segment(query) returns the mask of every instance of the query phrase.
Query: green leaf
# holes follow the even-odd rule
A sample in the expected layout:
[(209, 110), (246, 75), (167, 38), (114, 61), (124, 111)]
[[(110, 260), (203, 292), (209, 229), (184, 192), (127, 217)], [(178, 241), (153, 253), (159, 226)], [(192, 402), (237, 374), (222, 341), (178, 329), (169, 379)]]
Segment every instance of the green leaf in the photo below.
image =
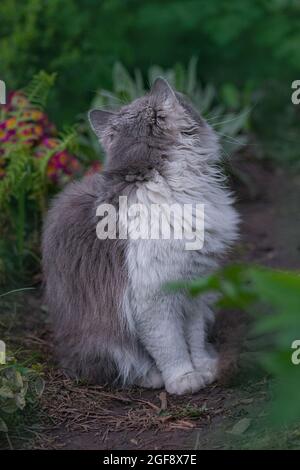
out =
[(232, 429), (228, 431), (226, 431), (230, 434), (237, 435), (235, 436), (241, 435), (247, 431), (251, 424), (251, 421), (253, 421), (249, 418), (244, 418), (240, 420), (232, 427)]
[(56, 78), (56, 73), (49, 74), (44, 71), (41, 71), (35, 75), (32, 79), (30, 83), (23, 90), (30, 104), (36, 106), (34, 107), (42, 108), (45, 106), (50, 91), (54, 83)]
[(18, 409), (18, 408), (15, 401), (13, 400), (9, 400), (11, 401), (7, 402), (3, 405), (1, 405), (1, 412), (3, 412), (9, 414), (14, 414)]
[(10, 399), (14, 398), (14, 394), (12, 390), (7, 386), (2, 386), (0, 389), (0, 398), (5, 399)]
[(8, 429), (7, 425), (4, 420), (0, 417), (0, 432), (8, 433)]
[(16, 394), (15, 398), (15, 402), (18, 409), (22, 410), (24, 409), (26, 405), (26, 401), (25, 398), (24, 393), (20, 392), (19, 394)]
[(230, 107), (230, 108), (237, 109), (240, 105), (240, 95), (238, 90), (236, 86), (235, 86), (231, 83), (228, 83), (224, 84), (221, 90), (221, 95), (226, 105)]

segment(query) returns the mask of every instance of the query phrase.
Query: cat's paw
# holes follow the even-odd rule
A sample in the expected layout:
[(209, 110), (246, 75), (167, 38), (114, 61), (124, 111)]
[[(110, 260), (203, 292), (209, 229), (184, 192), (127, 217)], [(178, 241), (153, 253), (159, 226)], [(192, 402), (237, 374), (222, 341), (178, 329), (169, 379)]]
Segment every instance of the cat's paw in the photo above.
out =
[(159, 389), (163, 387), (164, 386), (164, 382), (161, 374), (157, 367), (152, 367), (145, 376), (141, 378), (138, 385), (145, 388)]
[(168, 393), (173, 394), (180, 395), (188, 393), (194, 393), (201, 389), (205, 384), (201, 372), (197, 371), (193, 371), (180, 376), (179, 376), (172, 380), (166, 383), (166, 389)]
[(206, 356), (196, 361), (194, 361), (194, 365), (197, 371), (201, 374), (203, 381), (205, 385), (208, 385), (215, 381), (217, 377), (218, 373), (218, 364), (219, 362), (217, 354), (215, 357), (210, 356)]

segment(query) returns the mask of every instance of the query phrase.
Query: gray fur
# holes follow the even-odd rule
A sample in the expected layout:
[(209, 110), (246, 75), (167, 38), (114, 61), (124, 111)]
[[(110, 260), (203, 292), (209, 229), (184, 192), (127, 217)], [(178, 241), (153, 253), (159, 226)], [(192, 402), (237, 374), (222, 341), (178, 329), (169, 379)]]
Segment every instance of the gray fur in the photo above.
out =
[[(209, 273), (218, 266), (218, 260), (236, 238), (238, 218), (232, 206), (232, 198), (225, 188), (218, 164), (219, 154), (217, 138), (212, 130), (184, 97), (174, 92), (163, 79), (157, 79), (149, 94), (113, 113), (96, 110), (89, 113), (90, 122), (106, 152), (106, 161), (103, 173), (85, 178), (68, 186), (54, 201), (45, 222), (43, 241), (43, 261), (47, 300), (53, 322), (58, 354), (62, 365), (73, 375), (100, 383), (136, 384), (156, 388), (164, 385), (170, 393), (194, 392), (216, 379), (217, 359), (206, 344), (206, 325), (213, 320), (209, 298), (192, 300), (180, 294), (167, 294), (161, 289), (164, 282), (174, 279), (190, 279)], [(99, 240), (96, 236), (96, 207), (101, 203), (112, 203), (118, 211), (118, 197), (126, 195), (130, 204), (141, 202), (147, 205), (157, 200), (169, 203), (205, 203), (205, 244), (201, 251), (185, 251), (183, 240)]]

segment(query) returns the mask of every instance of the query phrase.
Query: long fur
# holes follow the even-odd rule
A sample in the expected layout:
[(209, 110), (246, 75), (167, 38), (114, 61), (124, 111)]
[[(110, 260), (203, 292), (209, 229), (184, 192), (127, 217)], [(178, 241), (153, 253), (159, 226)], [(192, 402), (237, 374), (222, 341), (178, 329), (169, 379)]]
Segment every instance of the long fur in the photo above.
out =
[[(158, 78), (149, 94), (120, 109), (118, 113), (91, 112), (91, 124), (106, 150), (107, 159), (103, 173), (88, 177), (69, 185), (53, 202), (45, 222), (43, 241), (43, 261), (47, 300), (50, 310), (61, 365), (73, 375), (98, 383), (136, 384), (156, 388), (165, 386), (170, 393), (194, 392), (214, 380), (217, 373), (217, 356), (206, 340), (206, 326), (214, 320), (209, 296), (199, 299), (189, 299), (183, 293), (167, 294), (162, 288), (165, 282), (182, 279), (192, 279), (209, 273), (218, 267), (218, 261), (237, 236), (238, 217), (232, 206), (232, 196), (226, 188), (219, 164), (219, 149), (216, 135), (203, 119), (182, 96), (172, 90), (166, 82)], [(96, 235), (96, 207), (102, 203), (109, 203), (115, 206), (119, 218), (125, 216), (119, 210), (119, 196), (127, 196), (129, 209), (133, 204), (141, 203), (150, 208), (151, 204), (204, 204), (205, 216), (205, 235), (203, 249), (195, 251), (186, 251), (185, 240), (155, 240), (133, 239), (99, 240)]]

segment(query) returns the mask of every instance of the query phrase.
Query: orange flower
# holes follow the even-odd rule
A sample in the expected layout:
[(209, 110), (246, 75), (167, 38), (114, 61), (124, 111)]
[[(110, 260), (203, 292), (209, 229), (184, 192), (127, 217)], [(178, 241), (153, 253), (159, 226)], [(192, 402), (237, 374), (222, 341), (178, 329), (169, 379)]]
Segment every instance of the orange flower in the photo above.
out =
[(45, 138), (43, 141), (43, 143), (47, 148), (52, 149), (59, 145), (59, 140), (54, 138)]
[(42, 136), (43, 134), (43, 130), (42, 126), (38, 125), (35, 125), (34, 128), (34, 134), (38, 136)]
[(63, 165), (67, 163), (68, 159), (68, 158), (67, 154), (62, 152), (59, 157), (59, 162)]
[(31, 118), (34, 120), (38, 120), (42, 119), (43, 115), (43, 113), (41, 111), (37, 110), (32, 110), (31, 113)]
[(16, 125), (16, 118), (14, 117), (7, 119), (6, 124), (6, 128), (9, 129), (14, 129)]
[(25, 98), (26, 97), (19, 92), (16, 92), (12, 98), (12, 104), (13, 106), (22, 107), (20, 108), (27, 106), (28, 104), (28, 100)]

